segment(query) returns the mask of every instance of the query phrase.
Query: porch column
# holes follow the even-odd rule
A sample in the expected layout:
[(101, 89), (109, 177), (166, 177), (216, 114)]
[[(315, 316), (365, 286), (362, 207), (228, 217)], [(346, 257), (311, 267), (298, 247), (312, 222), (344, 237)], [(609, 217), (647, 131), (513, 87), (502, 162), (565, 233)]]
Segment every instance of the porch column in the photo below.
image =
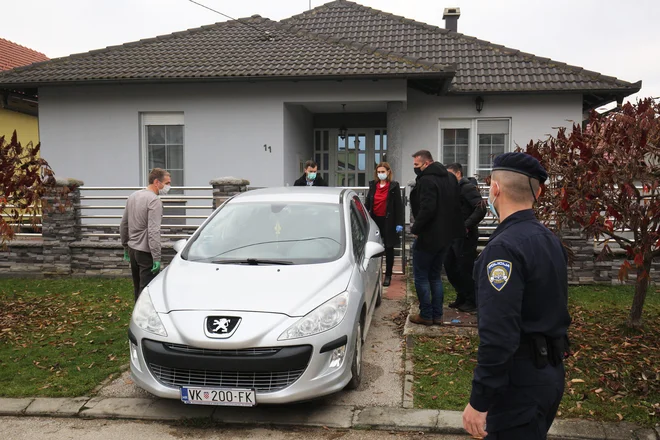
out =
[(405, 158), (403, 158), (403, 142), (402, 135), (403, 115), (405, 111), (404, 102), (398, 101), (391, 101), (387, 103), (387, 159), (393, 171), (394, 179), (398, 181), (403, 185), (402, 178), (402, 172)]

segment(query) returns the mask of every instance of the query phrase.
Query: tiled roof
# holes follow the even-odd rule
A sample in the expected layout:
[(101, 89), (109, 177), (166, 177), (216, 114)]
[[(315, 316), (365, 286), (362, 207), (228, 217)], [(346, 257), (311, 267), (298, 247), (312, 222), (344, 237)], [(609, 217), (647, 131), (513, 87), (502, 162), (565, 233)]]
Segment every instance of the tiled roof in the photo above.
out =
[(16, 67), (28, 65), (34, 63), (48, 60), (48, 57), (42, 53), (33, 50), (2, 38), (0, 38), (0, 71), (12, 69)]
[(291, 24), (308, 29), (315, 33), (333, 35), (388, 50), (399, 52), (415, 58), (441, 64), (456, 64), (456, 74), (448, 92), (461, 93), (564, 91), (580, 91), (637, 92), (642, 83), (634, 84), (577, 67), (533, 55), (434, 26), (408, 19), (344, 0), (336, 0), (281, 22)]
[(22, 86), (26, 87), (47, 84), (71, 82), (96, 82), (140, 80), (145, 81), (158, 80), (260, 78), (304, 78), (385, 77), (440, 77), (453, 75), (453, 67), (419, 60), (386, 50), (315, 34), (257, 16), (241, 20), (225, 22), (154, 38), (57, 59), (0, 74), (0, 87)]

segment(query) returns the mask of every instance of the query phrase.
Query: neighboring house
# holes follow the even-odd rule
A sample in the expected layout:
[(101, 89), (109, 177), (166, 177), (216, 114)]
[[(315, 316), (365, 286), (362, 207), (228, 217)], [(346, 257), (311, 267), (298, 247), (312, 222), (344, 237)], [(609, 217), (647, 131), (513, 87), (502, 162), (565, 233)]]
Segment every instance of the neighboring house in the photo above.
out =
[[(4, 136), (8, 142), (15, 129), (19, 140), (24, 146), (31, 142), (36, 145), (39, 141), (37, 113), (37, 100), (35, 96), (16, 91), (10, 87), (0, 91), (0, 137)], [(48, 60), (45, 55), (7, 40), (0, 38), (0, 71), (10, 70), (14, 68)]]
[(0, 74), (0, 87), (39, 96), (40, 131), (44, 155), (58, 175), (78, 178), (93, 186), (144, 185), (148, 170), (155, 165), (170, 169), (174, 185), (207, 185), (211, 177), (232, 176), (248, 179), (254, 187), (292, 184), (299, 175), (301, 162), (315, 157), (326, 180), (337, 186), (365, 185), (372, 177), (375, 164), (386, 157), (392, 163), (397, 179), (403, 182), (413, 179), (412, 152), (429, 148), (440, 162), (462, 162), (470, 175), (488, 175), (492, 156), (555, 132), (554, 127), (582, 121), (584, 112), (640, 91), (641, 82), (631, 83), (457, 33), (458, 9), (445, 9), (446, 30), (342, 0), (336, 0), (280, 22), (255, 16), (57, 59)]

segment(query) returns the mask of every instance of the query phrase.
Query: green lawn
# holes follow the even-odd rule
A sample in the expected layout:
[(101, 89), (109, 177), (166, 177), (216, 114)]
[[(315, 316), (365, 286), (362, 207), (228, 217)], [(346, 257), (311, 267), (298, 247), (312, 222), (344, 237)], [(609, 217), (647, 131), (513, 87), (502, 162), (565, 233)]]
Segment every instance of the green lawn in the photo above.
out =
[[(593, 419), (607, 421), (623, 420), (651, 427), (660, 420), (660, 291), (650, 290), (644, 310), (645, 328), (639, 331), (630, 331), (623, 326), (632, 303), (633, 287), (580, 286), (569, 288), (569, 305), (573, 323), (569, 331), (574, 355), (566, 361), (567, 372), (566, 389), (560, 411), (560, 417)], [(476, 361), (478, 336), (446, 336), (437, 338), (417, 337), (414, 351), (415, 371), (415, 407), (426, 408), (463, 410), (469, 399), (472, 374)], [(446, 296), (446, 301), (454, 299), (453, 291)]]
[(0, 396), (7, 397), (36, 396), (84, 396), (111, 374), (119, 372), (120, 366), (128, 362), (127, 328), (133, 305), (133, 290), (131, 280), (123, 279), (49, 279), (0, 279)]

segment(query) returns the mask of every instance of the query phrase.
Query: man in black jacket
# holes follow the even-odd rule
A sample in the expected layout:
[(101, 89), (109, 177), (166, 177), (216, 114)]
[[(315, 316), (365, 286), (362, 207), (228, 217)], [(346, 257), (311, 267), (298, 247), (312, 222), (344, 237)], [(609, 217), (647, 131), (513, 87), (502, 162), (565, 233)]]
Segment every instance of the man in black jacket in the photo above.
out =
[(413, 267), (415, 287), (420, 304), (420, 314), (411, 316), (409, 321), (423, 325), (442, 325), (443, 303), (443, 287), (441, 275), (442, 266), (448, 250), (454, 239), (463, 236), (465, 232), (460, 211), (460, 195), (457, 179), (441, 164), (433, 161), (431, 153), (425, 149), (413, 154), (415, 172), (417, 176), (415, 186), (411, 194), (411, 209), (415, 220), (410, 231), (416, 237), (413, 247)]
[(327, 184), (321, 176), (317, 173), (318, 169), (316, 162), (312, 160), (308, 160), (305, 164), (305, 173), (298, 179), (294, 182), (294, 186), (327, 186)]
[(465, 233), (462, 237), (456, 238), (449, 251), (444, 266), (449, 281), (457, 292), (456, 300), (448, 306), (464, 312), (476, 312), (475, 291), (473, 273), (473, 268), (476, 257), (479, 236), (478, 225), (485, 216), (487, 209), (478, 188), (463, 176), (461, 163), (454, 163), (447, 167), (448, 171), (457, 177), (460, 189), (460, 204)]

